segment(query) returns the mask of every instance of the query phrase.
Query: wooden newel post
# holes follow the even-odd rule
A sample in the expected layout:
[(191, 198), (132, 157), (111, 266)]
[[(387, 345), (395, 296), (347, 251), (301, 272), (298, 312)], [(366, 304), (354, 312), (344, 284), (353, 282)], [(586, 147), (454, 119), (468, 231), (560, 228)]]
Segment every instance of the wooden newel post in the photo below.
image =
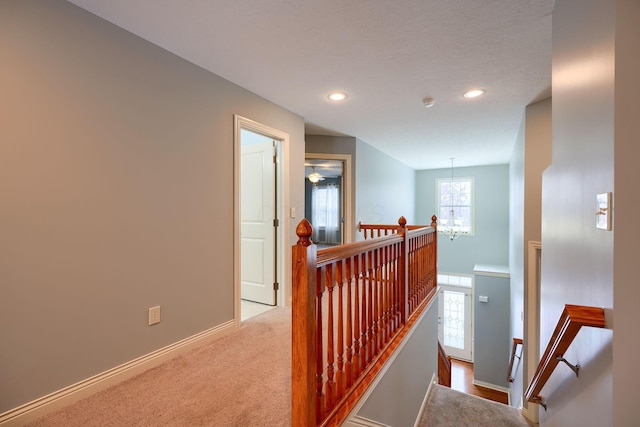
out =
[[(437, 267), (437, 243), (438, 239), (437, 228), (437, 218), (434, 214), (431, 218), (432, 220), (431, 227), (433, 227), (435, 231), (434, 236), (433, 256), (434, 258), (433, 265)], [(435, 273), (436, 280), (435, 278), (435, 285), (437, 289), (437, 269)]]
[(407, 221), (405, 217), (403, 216), (401, 216), (398, 221), (399, 227), (402, 229), (404, 229), (406, 226)]
[(409, 282), (408, 267), (409, 256), (408, 258), (409, 249), (406, 225), (407, 222), (405, 217), (401, 216), (398, 221), (399, 227), (398, 233), (402, 234), (403, 238), (401, 246), (401, 251), (399, 263), (400, 273), (400, 281), (401, 286), (400, 297), (400, 309), (401, 323), (406, 325), (407, 317), (409, 312), (408, 307), (408, 286)]
[(317, 248), (310, 238), (312, 234), (312, 225), (304, 218), (297, 226), (296, 231), (298, 238), (297, 244), (292, 247), (292, 414), (292, 427), (299, 427), (314, 426), (317, 424), (316, 413), (316, 336), (317, 332), (316, 323), (316, 270)]

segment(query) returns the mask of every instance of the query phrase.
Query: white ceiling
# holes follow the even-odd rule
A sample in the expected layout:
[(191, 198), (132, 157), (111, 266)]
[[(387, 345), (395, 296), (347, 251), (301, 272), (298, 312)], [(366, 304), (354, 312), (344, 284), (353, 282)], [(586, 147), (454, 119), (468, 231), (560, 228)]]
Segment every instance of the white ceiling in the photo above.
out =
[[(554, 0), (214, 0), (70, 0), (71, 2), (281, 106), (304, 117), (307, 134), (341, 135), (356, 137), (417, 170), (450, 167), (450, 157), (456, 157), (455, 166), (508, 163), (526, 105), (550, 96), (551, 72), (551, 16)], [(350, 96), (341, 105), (332, 104), (326, 97), (331, 90), (343, 90)], [(477, 99), (462, 99), (462, 92), (473, 87), (485, 88), (487, 94)], [(432, 108), (424, 108), (422, 99), (431, 96), (437, 101)]]

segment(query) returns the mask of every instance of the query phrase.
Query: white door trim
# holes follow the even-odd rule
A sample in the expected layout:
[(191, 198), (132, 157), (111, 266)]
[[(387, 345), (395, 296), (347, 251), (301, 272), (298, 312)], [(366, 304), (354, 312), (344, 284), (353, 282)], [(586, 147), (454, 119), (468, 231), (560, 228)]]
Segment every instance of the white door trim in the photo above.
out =
[(313, 153), (305, 153), (305, 159), (322, 159), (342, 161), (344, 163), (343, 178), (343, 197), (344, 233), (343, 231), (344, 239), (343, 244), (354, 242), (355, 238), (354, 232), (355, 226), (352, 207), (353, 203), (352, 183), (353, 179), (352, 174), (352, 162), (351, 155), (345, 154)]
[(278, 202), (275, 208), (280, 222), (277, 232), (277, 238), (278, 244), (276, 254), (278, 265), (276, 279), (279, 284), (279, 289), (277, 297), (277, 306), (285, 306), (286, 301), (284, 296), (288, 294), (288, 285), (285, 281), (286, 261), (286, 242), (290, 241), (289, 231), (290, 225), (289, 215), (285, 215), (285, 206), (290, 206), (289, 183), (289, 134), (236, 114), (234, 114), (234, 178), (233, 225), (233, 250), (234, 268), (233, 272), (234, 292), (234, 318), (238, 327), (241, 321), (240, 310), (240, 303), (241, 289), (240, 284), (241, 274), (240, 269), (241, 265), (240, 246), (240, 195), (241, 149), (240, 145), (241, 139), (240, 133), (242, 128), (263, 135), (278, 141), (280, 146), (277, 173), (277, 184)]
[[(525, 357), (526, 367), (523, 377), (523, 388), (526, 390), (537, 368), (540, 357), (540, 277), (541, 257), (542, 245), (540, 241), (528, 241), (527, 250), (527, 268), (528, 268), (524, 302), (525, 324), (523, 340), (526, 351)], [(522, 412), (525, 417), (535, 423), (539, 423), (539, 405), (529, 402), (525, 402), (523, 398), (522, 405)]]

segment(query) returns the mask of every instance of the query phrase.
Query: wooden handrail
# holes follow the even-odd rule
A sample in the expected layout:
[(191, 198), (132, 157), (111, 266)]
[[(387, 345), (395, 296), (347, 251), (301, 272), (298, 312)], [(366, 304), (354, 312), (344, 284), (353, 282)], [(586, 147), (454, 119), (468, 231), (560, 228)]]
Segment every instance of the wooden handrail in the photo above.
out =
[(516, 356), (517, 346), (521, 344), (522, 346), (523, 342), (521, 338), (515, 338), (514, 336), (513, 340), (512, 349), (510, 357), (508, 372), (507, 377), (508, 382), (513, 382), (514, 380), (513, 376), (512, 375), (511, 376), (515, 357), (516, 358), (521, 359), (521, 356)]
[[(407, 225), (405, 216), (401, 216), (398, 225), (372, 224), (364, 224), (361, 222), (358, 223), (358, 230), (362, 232), (365, 239), (380, 237), (398, 233), (398, 231), (405, 227), (408, 230), (413, 230), (429, 226), (421, 225)], [(437, 219), (434, 214), (430, 227), (435, 228), (437, 223)]]
[[(541, 404), (547, 407), (539, 393), (542, 389), (560, 361), (565, 361), (563, 356), (582, 326), (602, 328), (605, 327), (604, 308), (573, 305), (566, 304), (564, 309), (533, 377), (526, 391), (525, 396), (528, 402)], [(577, 367), (570, 365), (575, 370), (577, 375)]]
[(312, 228), (308, 221), (302, 220), (296, 230), (298, 241), (292, 249), (293, 308), (292, 313), (292, 426), (340, 425), (339, 416), (348, 415), (344, 405), (355, 404), (353, 396), (384, 363), (414, 320), (436, 293), (436, 253), (437, 235), (433, 227), (407, 227), (403, 217), (393, 234), (318, 251), (311, 240)]

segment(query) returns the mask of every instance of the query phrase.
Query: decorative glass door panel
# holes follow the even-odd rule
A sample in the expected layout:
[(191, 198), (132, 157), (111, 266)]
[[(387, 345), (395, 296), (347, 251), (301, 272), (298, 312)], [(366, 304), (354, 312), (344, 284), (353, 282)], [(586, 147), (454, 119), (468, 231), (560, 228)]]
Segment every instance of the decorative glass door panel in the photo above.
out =
[(452, 357), (472, 361), (471, 318), (471, 293), (472, 289), (463, 287), (445, 285), (440, 287), (439, 298), (439, 339), (444, 348), (445, 352)]

